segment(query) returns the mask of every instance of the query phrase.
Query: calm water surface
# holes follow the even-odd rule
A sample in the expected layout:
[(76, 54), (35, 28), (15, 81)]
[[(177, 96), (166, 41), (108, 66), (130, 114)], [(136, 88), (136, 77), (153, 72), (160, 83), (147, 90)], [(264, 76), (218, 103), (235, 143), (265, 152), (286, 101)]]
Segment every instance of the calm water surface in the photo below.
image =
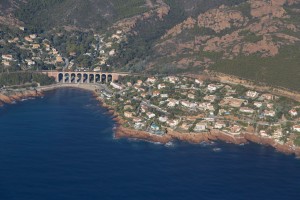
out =
[[(131, 140), (113, 140), (113, 124), (112, 120), (92, 97), (91, 93), (73, 89), (62, 89), (47, 93), (44, 98), (26, 101), (0, 108), (0, 200), (80, 200), (125, 199), (173, 199), (218, 199), (222, 200), (233, 199), (300, 199), (300, 160), (275, 152), (272, 148), (262, 147), (254, 144), (241, 146), (219, 143), (213, 146), (193, 145), (177, 142), (172, 147)], [(220, 153), (212, 150), (217, 147), (221, 148)]]

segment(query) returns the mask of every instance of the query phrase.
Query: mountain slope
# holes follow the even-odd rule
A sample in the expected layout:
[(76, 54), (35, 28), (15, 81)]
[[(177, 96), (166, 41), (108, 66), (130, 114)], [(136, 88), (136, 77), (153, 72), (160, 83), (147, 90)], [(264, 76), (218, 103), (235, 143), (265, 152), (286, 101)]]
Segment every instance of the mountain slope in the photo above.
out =
[(202, 69), (214, 70), (247, 78), (295, 89), (298, 89), (298, 85), (294, 83), (300, 76), (299, 62), (300, 50), (300, 0), (250, 0), (246, 2), (235, 6), (221, 6), (210, 10), (197, 16), (191, 16), (167, 31), (160, 39), (153, 48), (154, 55), (149, 61), (148, 66), (148, 70), (164, 73), (173, 72), (201, 72)]
[(13, 13), (14, 11), (19, 9), (19, 6), (20, 4), (25, 2), (26, 1), (18, 0), (2, 0), (0, 4), (0, 25), (13, 26), (19, 26), (23, 23), (15, 17)]
[[(100, 64), (103, 69), (112, 70), (154, 73), (200, 73), (204, 70), (213, 70), (275, 85), (298, 89), (298, 80), (300, 76), (299, 64), (300, 50), (300, 0), (163, 0), (60, 0), (3, 0), (0, 5), (0, 24), (15, 26), (26, 26), (31, 31), (37, 33), (47, 33), (51, 35), (64, 33), (62, 41), (58, 43), (58, 49), (62, 51), (64, 56), (68, 56), (80, 41), (74, 41), (84, 32), (89, 32), (88, 36), (99, 35), (103, 41), (103, 48), (105, 60), (92, 62)], [(72, 40), (72, 48), (66, 49), (69, 45), (64, 45), (68, 38)], [(83, 48), (82, 54), (89, 52)], [(92, 48), (93, 44), (86, 44)], [(67, 32), (61, 31), (63, 27)]]
[(135, 15), (146, 11), (150, 9), (146, 3), (146, 0), (133, 0), (129, 1), (115, 0), (88, 0), (84, 1), (80, 0), (29, 0), (21, 5), (23, 7), (16, 11), (16, 15), (19, 19), (27, 24), (27, 25), (35, 28), (47, 30), (59, 26), (73, 26), (88, 29), (99, 29), (106, 27), (110, 23), (122, 18), (134, 16)]

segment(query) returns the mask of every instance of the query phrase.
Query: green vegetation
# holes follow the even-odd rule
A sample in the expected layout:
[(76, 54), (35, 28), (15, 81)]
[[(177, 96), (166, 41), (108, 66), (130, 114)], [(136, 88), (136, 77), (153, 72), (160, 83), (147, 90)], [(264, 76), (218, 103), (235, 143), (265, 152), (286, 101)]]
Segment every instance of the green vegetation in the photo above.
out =
[(55, 83), (55, 82), (54, 78), (50, 78), (46, 75), (37, 73), (21, 72), (17, 72), (15, 73), (4, 73), (0, 74), (0, 86), (7, 86), (22, 85), (30, 83), (38, 83), (41, 85), (49, 85)]
[(294, 140), (294, 143), (296, 146), (300, 146), (300, 136), (296, 136), (298, 137)]
[(239, 35), (244, 36), (244, 41), (246, 42), (255, 43), (262, 40), (263, 38), (263, 36), (261, 35), (257, 35), (254, 33), (247, 30), (244, 30), (240, 32)]
[(240, 11), (246, 16), (250, 18), (251, 16), (251, 12), (250, 14), (251, 9), (250, 4), (249, 2), (244, 2), (246, 3), (242, 3), (237, 6), (236, 9)]
[(289, 24), (290, 22), (298, 24), (300, 21), (300, 17), (298, 12), (297, 9), (300, 9), (300, 4), (297, 4), (293, 5), (293, 7), (291, 7), (287, 5), (284, 6), (284, 8), (291, 17), (284, 20), (287, 21)]
[(274, 57), (262, 58), (256, 55), (246, 56), (240, 56), (232, 60), (221, 60), (212, 66), (212, 69), (220, 72), (230, 74), (247, 79), (250, 79), (259, 82), (263, 82), (275, 86), (280, 86), (299, 91), (299, 78), (300, 70), (299, 66), (300, 60), (300, 48), (299, 44), (294, 46), (290, 46), (282, 47), (279, 54)]
[[(48, 17), (49, 17), (49, 13), (44, 12), (51, 9), (49, 8), (54, 7), (54, 6), (63, 2), (63, 0), (31, 0), (23, 4), (21, 9), (16, 13), (16, 16), (23, 21), (29, 24), (29, 28), (35, 31), (39, 30), (43, 27), (52, 25), (50, 21), (51, 20), (47, 21)], [(36, 17), (38, 15), (41, 17)], [(44, 13), (44, 15), (41, 14)]]
[(113, 0), (114, 8), (116, 10), (118, 18), (120, 19), (129, 17), (146, 12), (148, 9), (145, 5), (146, 1), (144, 0), (131, 0), (127, 1), (121, 0)]
[(36, 32), (40, 31), (49, 30), (54, 27), (66, 25), (74, 25), (83, 28), (103, 29), (103, 28), (119, 19), (133, 16), (147, 11), (148, 9), (145, 5), (145, 0), (131, 0), (127, 1), (119, 0), (92, 0), (88, 1), (68, 0), (29, 0), (21, 5), (20, 8), (16, 12), (16, 16), (21, 20), (25, 22), (30, 29)]

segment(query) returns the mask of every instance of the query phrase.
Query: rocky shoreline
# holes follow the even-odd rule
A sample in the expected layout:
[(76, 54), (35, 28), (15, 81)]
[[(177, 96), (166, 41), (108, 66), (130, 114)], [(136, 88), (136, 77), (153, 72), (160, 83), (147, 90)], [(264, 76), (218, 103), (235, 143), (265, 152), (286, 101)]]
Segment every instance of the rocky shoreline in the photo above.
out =
[(190, 143), (197, 143), (215, 141), (221, 141), (238, 145), (247, 143), (251, 142), (263, 145), (270, 146), (274, 148), (279, 152), (289, 155), (293, 154), (297, 157), (300, 157), (300, 148), (296, 147), (291, 144), (280, 144), (269, 138), (264, 138), (256, 134), (252, 133), (243, 133), (238, 137), (230, 135), (224, 132), (217, 130), (213, 130), (209, 132), (203, 133), (180, 133), (173, 130), (169, 130), (166, 134), (161, 136), (152, 134), (144, 131), (140, 131), (126, 128), (119, 124), (116, 130), (115, 137), (118, 138), (132, 138), (137, 139), (154, 142), (158, 142), (164, 144), (175, 140), (184, 141)]
[(82, 89), (94, 92), (95, 90), (95, 86), (91, 85), (83, 85), (65, 84), (63, 85), (57, 84), (54, 85), (46, 86), (35, 88), (28, 89), (10, 90), (0, 92), (0, 106), (2, 106), (6, 104), (12, 104), (12, 103), (20, 101), (24, 99), (33, 98), (43, 96), (43, 94), (44, 92), (60, 88), (64, 88), (68, 87), (73, 88)]
[(295, 155), (297, 158), (300, 157), (300, 147), (296, 147), (290, 143), (282, 144), (276, 143), (273, 139), (269, 138), (265, 138), (257, 134), (248, 132), (244, 132), (238, 136), (234, 136), (222, 131), (214, 129), (208, 132), (202, 133), (184, 133), (175, 131), (171, 129), (167, 129), (167, 133), (163, 135), (158, 135), (149, 133), (149, 132), (127, 128), (122, 125), (124, 121), (113, 108), (103, 102), (103, 101), (99, 96), (97, 99), (100, 103), (100, 105), (108, 110), (108, 114), (112, 115), (113, 119), (116, 123), (116, 128), (114, 137), (117, 139), (125, 138), (129, 138), (142, 140), (152, 142), (164, 144), (174, 141), (182, 141), (195, 144), (203, 142), (221, 141), (234, 144), (239, 145), (251, 142), (263, 145), (270, 146), (276, 149), (276, 151), (289, 155)]
[(43, 95), (42, 92), (39, 91), (35, 89), (29, 89), (31, 90), (16, 91), (12, 91), (5, 93), (0, 93), (0, 106), (3, 106), (5, 104), (11, 104), (15, 102), (20, 101), (23, 99), (39, 97)]
[(124, 138), (130, 138), (137, 139), (165, 144), (169, 142), (178, 140), (183, 141), (190, 143), (197, 143), (213, 141), (223, 141), (228, 143), (237, 144), (242, 144), (246, 143), (251, 142), (263, 145), (271, 146), (279, 152), (287, 154), (293, 154), (297, 157), (300, 157), (300, 147), (296, 147), (290, 143), (282, 144), (276, 143), (273, 139), (261, 137), (260, 135), (254, 133), (246, 132), (241, 133), (239, 136), (234, 136), (222, 131), (216, 130), (214, 129), (208, 132), (202, 133), (183, 133), (175, 131), (171, 129), (167, 129), (167, 133), (163, 135), (157, 135), (153, 134), (143, 131), (127, 128), (122, 125), (124, 121), (113, 108), (106, 104), (97, 94), (94, 86), (80, 85), (50, 85), (52, 86), (42, 87), (37, 89), (33, 89), (18, 91), (12, 91), (5, 93), (0, 93), (0, 106), (7, 104), (11, 104), (15, 102), (20, 101), (23, 99), (32, 98), (43, 96), (43, 92), (53, 90), (58, 88), (69, 87), (80, 89), (88, 90), (94, 92), (95, 97), (100, 103), (100, 105), (108, 110), (108, 114), (112, 116), (114, 121), (116, 122), (116, 128), (114, 137), (117, 139)]

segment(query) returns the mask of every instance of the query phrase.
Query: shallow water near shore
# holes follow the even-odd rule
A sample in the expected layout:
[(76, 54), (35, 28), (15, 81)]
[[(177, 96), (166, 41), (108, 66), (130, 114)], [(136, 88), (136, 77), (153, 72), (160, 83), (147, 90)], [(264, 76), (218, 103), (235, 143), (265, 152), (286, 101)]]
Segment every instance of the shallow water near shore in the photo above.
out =
[(168, 146), (141, 141), (124, 139), (120, 140), (113, 139), (113, 131), (114, 123), (112, 119), (93, 97), (91, 93), (81, 90), (68, 88), (50, 91), (42, 98), (20, 102), (13, 105), (7, 105), (0, 109), (0, 200), (66, 200), (125, 199), (173, 199), (262, 199), (299, 199), (300, 193), (300, 161), (291, 156), (278, 153), (271, 148), (254, 144), (236, 145), (217, 142), (213, 144), (189, 144), (175, 141)]

